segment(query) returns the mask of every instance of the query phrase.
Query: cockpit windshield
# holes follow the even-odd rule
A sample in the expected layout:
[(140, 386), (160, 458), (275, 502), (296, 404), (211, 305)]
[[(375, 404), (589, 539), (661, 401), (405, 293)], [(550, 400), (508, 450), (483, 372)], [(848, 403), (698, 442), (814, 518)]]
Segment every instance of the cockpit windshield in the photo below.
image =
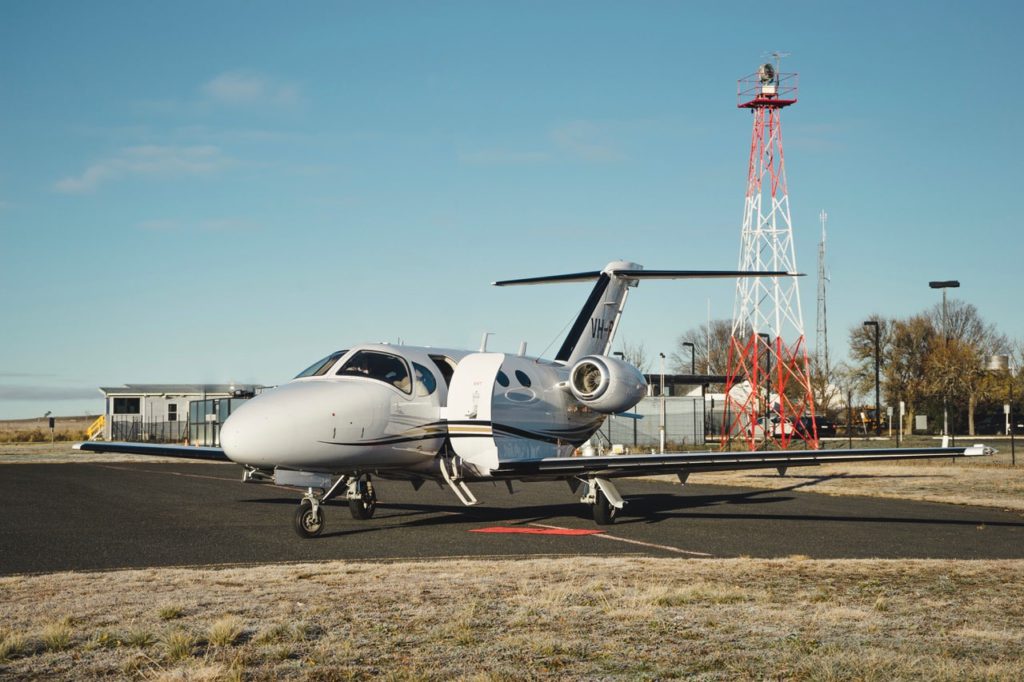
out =
[(347, 350), (339, 350), (313, 364), (294, 377), (295, 379), (314, 376), (321, 376), (327, 373), (336, 362), (340, 358), (348, 352)]

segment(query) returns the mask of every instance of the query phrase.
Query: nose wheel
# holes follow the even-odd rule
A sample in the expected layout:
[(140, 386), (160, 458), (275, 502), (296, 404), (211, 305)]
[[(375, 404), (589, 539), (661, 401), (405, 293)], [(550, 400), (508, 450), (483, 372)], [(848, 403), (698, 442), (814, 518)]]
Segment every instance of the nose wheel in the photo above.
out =
[(309, 498), (304, 498), (296, 511), (294, 518), (294, 528), (299, 536), (305, 538), (312, 538), (320, 535), (325, 525), (325, 519), (323, 511), (317, 500)]

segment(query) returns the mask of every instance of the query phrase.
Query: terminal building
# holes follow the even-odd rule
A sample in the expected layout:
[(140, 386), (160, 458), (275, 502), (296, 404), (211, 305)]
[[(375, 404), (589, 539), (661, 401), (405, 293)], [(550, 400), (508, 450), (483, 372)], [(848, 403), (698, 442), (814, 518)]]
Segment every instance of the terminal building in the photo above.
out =
[(194, 445), (219, 445), (219, 427), (239, 404), (263, 391), (266, 387), (258, 385), (214, 384), (127, 384), (119, 387), (100, 387), (105, 399), (105, 412), (91, 431), (109, 441), (185, 442)]

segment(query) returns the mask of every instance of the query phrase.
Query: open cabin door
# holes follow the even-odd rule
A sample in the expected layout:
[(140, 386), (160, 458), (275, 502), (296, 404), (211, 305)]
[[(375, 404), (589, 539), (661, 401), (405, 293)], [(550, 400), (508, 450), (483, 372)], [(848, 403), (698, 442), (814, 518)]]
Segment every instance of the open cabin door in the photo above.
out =
[(489, 475), (491, 470), (498, 468), (498, 449), (494, 439), (491, 419), (493, 390), (496, 377), (506, 355), (499, 353), (474, 353), (461, 359), (456, 367), (449, 386), (447, 408), (448, 431), (452, 447), (464, 464), (472, 468), (477, 475)]

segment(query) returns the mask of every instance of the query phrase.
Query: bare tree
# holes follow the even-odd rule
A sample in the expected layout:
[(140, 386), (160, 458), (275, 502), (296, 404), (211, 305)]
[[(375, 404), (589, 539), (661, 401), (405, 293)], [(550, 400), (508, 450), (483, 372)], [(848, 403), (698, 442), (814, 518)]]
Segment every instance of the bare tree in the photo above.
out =
[(838, 408), (836, 399), (841, 397), (836, 382), (836, 366), (826, 368), (823, 363), (819, 363), (815, 356), (809, 359), (810, 382), (815, 404), (815, 413), (822, 416), (831, 416)]
[(866, 376), (862, 368), (856, 365), (840, 362), (833, 369), (833, 374), (840, 399), (843, 404), (848, 432), (852, 427), (854, 418), (853, 414), (854, 402), (863, 392)]
[(897, 320), (892, 322), (890, 343), (884, 368), (886, 401), (890, 404), (895, 404), (902, 399), (906, 404), (906, 413), (907, 421), (901, 425), (905, 434), (911, 432), (909, 427), (914, 421), (915, 411), (928, 394), (927, 369), (927, 360), (932, 351), (937, 340), (937, 334), (930, 318), (926, 315), (916, 315), (906, 320)]
[(710, 332), (707, 324), (692, 328), (681, 334), (677, 341), (677, 349), (671, 356), (676, 371), (689, 373), (691, 362), (690, 348), (683, 343), (692, 343), (694, 347), (694, 363), (697, 374), (723, 374), (727, 372), (729, 345), (731, 337), (732, 321), (725, 319), (719, 319), (710, 321)]
[(993, 324), (984, 322), (975, 305), (958, 300), (947, 301), (945, 320), (946, 326), (943, 334), (943, 308), (941, 303), (934, 306), (928, 313), (933, 325), (943, 339), (941, 343), (936, 343), (927, 366), (929, 388), (935, 397), (944, 397), (967, 402), (968, 435), (975, 435), (975, 413), (978, 402), (992, 394), (997, 389), (991, 373), (985, 370), (985, 359), (992, 354), (1010, 352), (1010, 342), (1004, 335), (999, 333)]
[[(862, 325), (852, 326), (849, 333), (850, 355), (851, 359), (857, 361), (864, 370), (873, 374), (874, 370), (875, 342), (875, 332), (873, 327)], [(873, 314), (866, 319), (878, 323), (879, 348), (884, 358), (890, 347), (893, 321), (877, 314)]]
[(620, 351), (623, 355), (623, 359), (631, 364), (638, 369), (644, 374), (650, 373), (650, 360), (643, 342), (633, 344), (624, 338), (621, 339)]

